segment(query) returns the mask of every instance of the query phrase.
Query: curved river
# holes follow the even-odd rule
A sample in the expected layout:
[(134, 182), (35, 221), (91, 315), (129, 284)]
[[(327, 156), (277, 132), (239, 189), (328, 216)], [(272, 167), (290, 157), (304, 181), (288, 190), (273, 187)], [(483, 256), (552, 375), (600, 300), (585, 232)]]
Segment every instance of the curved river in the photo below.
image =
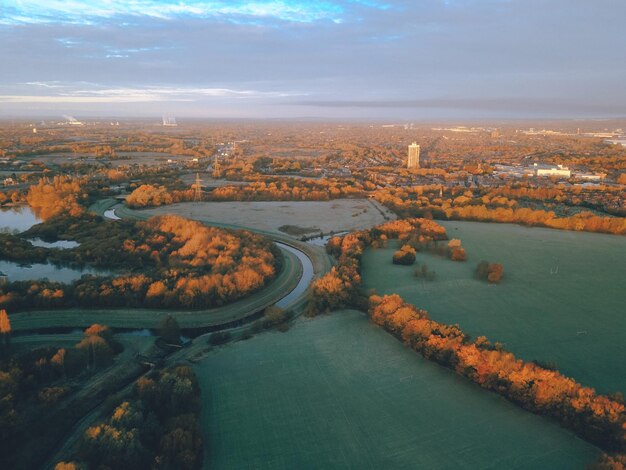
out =
[(298, 283), (294, 289), (276, 303), (276, 306), (284, 309), (287, 308), (303, 294), (307, 289), (314, 277), (314, 272), (313, 265), (309, 257), (303, 252), (289, 245), (279, 242), (275, 242), (279, 247), (295, 255), (299, 260), (303, 268), (302, 274)]

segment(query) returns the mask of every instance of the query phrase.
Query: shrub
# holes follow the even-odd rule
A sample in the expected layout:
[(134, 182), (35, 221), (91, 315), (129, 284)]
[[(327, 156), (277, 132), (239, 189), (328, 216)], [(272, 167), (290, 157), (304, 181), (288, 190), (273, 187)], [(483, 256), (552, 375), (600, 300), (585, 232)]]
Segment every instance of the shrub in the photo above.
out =
[(281, 308), (275, 305), (266, 308), (264, 312), (264, 326), (267, 328), (280, 324), (286, 321), (286, 312)]
[(503, 276), (503, 265), (498, 263), (490, 263), (483, 260), (478, 265), (476, 271), (477, 276), (479, 279), (486, 280), (491, 283), (499, 283)]
[(411, 265), (415, 263), (416, 257), (416, 250), (408, 244), (405, 244), (397, 251), (393, 255), (393, 263), (401, 265)]
[(210, 345), (215, 346), (221, 345), (225, 344), (231, 340), (231, 336), (230, 332), (226, 331), (219, 331), (210, 335), (208, 341)]

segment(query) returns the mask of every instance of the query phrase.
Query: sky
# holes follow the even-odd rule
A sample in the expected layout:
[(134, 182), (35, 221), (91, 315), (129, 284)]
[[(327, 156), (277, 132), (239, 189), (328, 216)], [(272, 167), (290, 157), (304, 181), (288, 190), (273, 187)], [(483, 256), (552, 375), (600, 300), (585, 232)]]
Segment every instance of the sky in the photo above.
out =
[(225, 0), (203, 1), (155, 0), (0, 0), (0, 117), (60, 116), (179, 117), (240, 118), (309, 118), (435, 120), (446, 119), (591, 118), (626, 117), (626, 0)]

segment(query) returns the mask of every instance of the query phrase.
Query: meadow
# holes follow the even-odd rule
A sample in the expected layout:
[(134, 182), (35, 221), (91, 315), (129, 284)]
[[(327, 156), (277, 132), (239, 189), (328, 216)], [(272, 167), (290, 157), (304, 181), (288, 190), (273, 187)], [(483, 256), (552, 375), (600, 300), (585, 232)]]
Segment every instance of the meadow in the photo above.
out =
[[(391, 259), (397, 244), (391, 242), (387, 248), (367, 250), (363, 257), (363, 280), (365, 289), (375, 289), (380, 294), (398, 293), (407, 301), (428, 311), (434, 320), (450, 324), (458, 323), (465, 332), (473, 336), (486, 335), (490, 340), (502, 342), (508, 350), (526, 360), (537, 360), (554, 365), (566, 375), (603, 393), (626, 392), (626, 343), (623, 339), (626, 323), (624, 307), (626, 303), (626, 237), (525, 227), (507, 224), (491, 224), (472, 222), (443, 222), (450, 238), (460, 238), (468, 254), (467, 262), (454, 262), (428, 253), (418, 253), (416, 266), (393, 266)], [(504, 278), (500, 285), (492, 285), (477, 279), (474, 272), (480, 260), (503, 263)], [(434, 282), (414, 277), (415, 268), (424, 264), (437, 274)]]
[(488, 468), (581, 469), (598, 457), (598, 450), (550, 421), (522, 410), (498, 396), (485, 391), (445, 369), (420, 357), (375, 325), (361, 312), (345, 310), (310, 320), (299, 320), (288, 333), (269, 333), (215, 349), (195, 367), (203, 391), (202, 420), (206, 445), (204, 468), (248, 468), (271, 469), (304, 468), (427, 468), (431, 469)]
[(391, 213), (374, 201), (363, 199), (338, 199), (330, 201), (273, 201), (199, 202), (180, 203), (140, 211), (151, 215), (174, 214), (197, 220), (230, 224), (273, 233), (291, 233), (278, 228), (291, 226), (299, 235), (317, 235), (321, 232), (325, 233), (365, 229), (386, 221), (380, 211), (384, 212), (388, 217), (392, 217)]

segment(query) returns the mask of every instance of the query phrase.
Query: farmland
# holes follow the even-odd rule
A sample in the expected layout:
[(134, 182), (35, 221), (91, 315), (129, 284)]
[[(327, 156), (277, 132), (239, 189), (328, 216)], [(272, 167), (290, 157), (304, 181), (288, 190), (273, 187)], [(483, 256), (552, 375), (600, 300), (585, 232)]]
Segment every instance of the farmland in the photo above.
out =
[[(437, 274), (433, 282), (415, 278), (415, 266), (394, 266), (391, 261), (394, 245), (378, 250), (368, 249), (363, 258), (363, 276), (365, 288), (375, 288), (379, 294), (398, 293), (406, 300), (428, 311), (434, 320), (450, 324), (458, 323), (464, 331), (474, 336), (485, 335), (493, 341), (501, 341), (508, 350), (527, 360), (538, 360), (556, 365), (561, 372), (604, 393), (626, 390), (626, 348), (622, 336), (626, 328), (626, 318), (623, 314), (626, 295), (622, 285), (626, 274), (626, 238), (616, 236), (520, 227), (514, 225), (486, 224), (470, 222), (445, 222), (449, 237), (460, 238), (468, 254), (467, 262), (457, 263), (429, 254), (417, 253), (417, 265), (425, 265)], [(500, 285), (491, 285), (475, 278), (474, 271), (480, 260), (503, 263), (504, 279)]]
[(202, 421), (207, 443), (205, 468), (534, 468), (581, 468), (596, 457), (598, 450), (549, 421), (521, 410), (498, 396), (486, 392), (448, 371), (419, 357), (369, 321), (364, 314), (354, 311), (338, 311), (329, 316), (297, 322), (288, 334), (270, 333), (214, 350), (196, 366), (203, 394)]
[(230, 224), (273, 233), (289, 233), (289, 229), (278, 230), (282, 227), (292, 227), (302, 235), (312, 235), (324, 233), (363, 229), (381, 223), (385, 220), (380, 211), (384, 212), (388, 217), (392, 217), (390, 213), (373, 201), (362, 199), (340, 199), (331, 201), (305, 201), (229, 202), (214, 202), (182, 203), (141, 211), (151, 215), (175, 214), (196, 220)]

